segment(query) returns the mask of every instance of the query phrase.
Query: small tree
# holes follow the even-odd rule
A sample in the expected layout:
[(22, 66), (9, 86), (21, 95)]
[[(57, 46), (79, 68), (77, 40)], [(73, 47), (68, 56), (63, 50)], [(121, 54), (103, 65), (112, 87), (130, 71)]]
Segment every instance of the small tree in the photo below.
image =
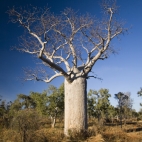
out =
[[(140, 97), (142, 96), (142, 88), (139, 89), (141, 90), (137, 92), (139, 98)], [(140, 106), (142, 106), (142, 103), (140, 103)]]
[(62, 84), (59, 88), (58, 90), (56, 87), (52, 86), (49, 87), (48, 92), (49, 94), (48, 99), (47, 112), (51, 118), (51, 124), (52, 128), (54, 128), (56, 123), (56, 119), (58, 116), (58, 118), (63, 116), (64, 114), (64, 85)]
[(41, 122), (41, 118), (39, 114), (33, 109), (24, 109), (22, 110), (21, 110), (14, 114), (13, 118), (11, 122), (11, 128), (19, 133), (21, 137), (21, 141), (24, 142), (30, 142), (35, 131), (39, 129), (41, 125), (40, 122)]
[(124, 118), (127, 119), (131, 117), (132, 115), (132, 109), (133, 103), (133, 99), (131, 99), (131, 93), (129, 92), (125, 92), (124, 95), (128, 96), (128, 100), (127, 98), (123, 107), (124, 109)]
[(116, 94), (115, 95), (115, 99), (119, 100), (118, 101), (118, 105), (120, 112), (119, 110), (119, 114), (121, 125), (121, 129), (122, 127), (122, 115), (124, 114), (126, 115), (125, 116), (125, 117), (129, 114), (125, 114), (126, 112), (127, 113), (128, 108), (129, 110), (132, 109), (132, 99), (130, 97), (130, 93), (129, 92), (125, 93), (120, 92)]
[[(100, 89), (99, 91), (91, 90), (88, 92), (88, 106), (92, 106), (90, 107), (88, 107), (88, 112), (91, 112), (91, 114), (97, 116), (98, 120), (99, 124), (101, 119), (103, 120), (103, 117), (108, 117), (109, 109), (110, 105), (109, 98), (111, 95), (109, 94), (109, 90), (107, 89)], [(93, 108), (94, 106), (94, 110)]]
[(95, 115), (95, 107), (96, 99), (94, 95), (96, 91), (94, 90), (92, 90), (90, 89), (87, 96), (87, 110), (89, 118), (96, 116)]
[(138, 121), (139, 116), (139, 112), (138, 112), (134, 109), (132, 109), (132, 117), (137, 119)]
[(35, 104), (36, 105), (34, 101), (30, 96), (23, 94), (19, 94), (18, 96), (17, 94), (17, 98), (18, 99), (14, 100), (14, 103), (13, 101), (10, 107), (10, 114), (14, 115), (13, 114), (13, 113), (17, 113), (19, 110), (26, 109), (35, 108)]
[(4, 99), (3, 101), (1, 95), (0, 98), (0, 128), (4, 128), (2, 127), (8, 128), (10, 123), (10, 119), (11, 121), (9, 114), (10, 109), (11, 105), (11, 100), (10, 102), (6, 102)]
[(49, 67), (53, 73), (51, 74), (45, 74), (49, 72), (44, 69), (46, 68), (40, 68), (34, 71), (32, 70), (25, 71), (26, 76), (26, 80), (32, 80), (43, 81), (47, 83), (51, 81), (55, 78), (60, 76), (64, 76), (65, 80), (65, 123), (64, 130), (67, 135), (69, 129), (75, 129), (79, 131), (87, 129), (87, 90), (86, 92), (87, 83), (86, 79), (93, 77), (97, 78), (93, 75), (89, 75), (93, 67), (98, 60), (103, 60), (107, 58), (110, 53), (114, 53), (115, 51), (110, 45), (111, 41), (116, 37), (125, 31), (121, 22), (116, 20), (115, 15), (117, 7), (116, 8), (115, 2), (109, 4), (106, 0), (102, 5), (104, 12), (105, 16), (102, 20), (96, 19), (88, 14), (84, 15), (80, 15), (76, 12), (68, 8), (63, 11), (60, 15), (56, 15), (50, 12), (48, 8), (40, 8), (34, 7), (30, 9), (19, 9), (13, 8), (7, 11), (10, 17), (12, 22), (20, 24), (25, 30), (26, 35), (21, 37), (20, 46), (18, 50), (32, 55), (38, 58), (45, 67)]
[(42, 115), (47, 115), (47, 104), (48, 102), (47, 91), (42, 92), (44, 93), (32, 92), (30, 93), (29, 97), (32, 97), (30, 98), (34, 101), (35, 105), (35, 108), (39, 114), (40, 113)]

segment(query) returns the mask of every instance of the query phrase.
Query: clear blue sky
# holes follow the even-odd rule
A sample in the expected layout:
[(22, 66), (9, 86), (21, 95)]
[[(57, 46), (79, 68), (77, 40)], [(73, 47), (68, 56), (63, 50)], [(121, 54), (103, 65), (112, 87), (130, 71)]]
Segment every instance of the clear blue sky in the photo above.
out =
[[(115, 106), (117, 102), (114, 98), (114, 94), (120, 92), (131, 92), (131, 97), (134, 101), (133, 108), (138, 111), (140, 108), (139, 103), (142, 102), (142, 98), (137, 97), (137, 91), (139, 91), (142, 86), (142, 31), (142, 0), (131, 0), (127, 1), (121, 0), (117, 0), (117, 3), (120, 8), (118, 17), (126, 22), (126, 27), (130, 28), (129, 33), (122, 36), (120, 41), (114, 41), (113, 43), (114, 47), (119, 48), (119, 53), (115, 55), (111, 55), (107, 60), (97, 62), (93, 69), (94, 73), (103, 79), (103, 81), (92, 79), (88, 79), (88, 89), (96, 89), (105, 88), (109, 89), (111, 96), (111, 104)], [(18, 45), (18, 38), (23, 32), (22, 28), (18, 27), (16, 24), (8, 23), (9, 19), (6, 13), (9, 7), (16, 6), (26, 6), (30, 4), (34, 6), (40, 6), (42, 7), (48, 4), (48, 5), (54, 13), (58, 13), (68, 6), (76, 10), (79, 10), (80, 13), (84, 13), (88, 12), (99, 17), (101, 12), (99, 6), (100, 0), (38, 0), (0, 0), (0, 62), (0, 95), (5, 99), (9, 101), (16, 99), (17, 94), (23, 93), (28, 95), (30, 91), (34, 91), (41, 92), (47, 89), (49, 85), (42, 82), (34, 82), (36, 81), (28, 82), (23, 82), (19, 79), (23, 76), (22, 68), (27, 67), (34, 67), (34, 58), (31, 58), (31, 56), (17, 51), (11, 51), (10, 48), (14, 45)], [(50, 83), (58, 87), (65, 79), (61, 78), (56, 79)]]

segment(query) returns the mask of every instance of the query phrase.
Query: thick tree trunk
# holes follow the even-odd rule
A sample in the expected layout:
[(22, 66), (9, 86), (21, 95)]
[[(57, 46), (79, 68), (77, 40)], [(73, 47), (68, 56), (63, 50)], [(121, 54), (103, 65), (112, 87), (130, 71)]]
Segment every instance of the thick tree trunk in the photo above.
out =
[(65, 79), (65, 114), (64, 131), (65, 135), (68, 135), (68, 132), (69, 130), (73, 131), (73, 130), (77, 131), (86, 130), (87, 128), (87, 92), (86, 87), (87, 89), (87, 83), (85, 78), (81, 77), (79, 78), (78, 78), (71, 83), (68, 83)]

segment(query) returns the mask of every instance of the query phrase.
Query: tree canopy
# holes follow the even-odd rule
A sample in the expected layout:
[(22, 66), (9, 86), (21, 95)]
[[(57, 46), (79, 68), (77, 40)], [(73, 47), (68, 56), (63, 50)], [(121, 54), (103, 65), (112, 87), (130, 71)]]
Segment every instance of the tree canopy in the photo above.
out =
[(59, 76), (64, 76), (68, 82), (73, 82), (77, 77), (84, 77), (89, 78), (88, 74), (92, 69), (97, 60), (103, 60), (107, 58), (110, 53), (114, 53), (115, 51), (110, 44), (113, 39), (125, 31), (121, 22), (116, 20), (115, 14), (117, 10), (117, 6), (113, 3), (106, 1), (101, 5), (104, 11), (105, 17), (104, 19), (96, 18), (90, 14), (84, 14), (82, 15), (72, 9), (68, 8), (64, 10), (58, 15), (50, 12), (50, 8), (47, 7), (43, 8), (34, 7), (26, 8), (13, 8), (8, 10), (8, 12), (11, 22), (17, 23), (25, 29), (25, 35), (20, 37), (20, 41), (19, 48), (16, 47), (17, 50), (34, 55), (34, 56), (39, 58), (44, 66), (51, 68), (53, 72), (52, 74), (44, 68), (39, 67), (35, 70), (25, 70), (26, 80), (34, 80), (48, 82)]

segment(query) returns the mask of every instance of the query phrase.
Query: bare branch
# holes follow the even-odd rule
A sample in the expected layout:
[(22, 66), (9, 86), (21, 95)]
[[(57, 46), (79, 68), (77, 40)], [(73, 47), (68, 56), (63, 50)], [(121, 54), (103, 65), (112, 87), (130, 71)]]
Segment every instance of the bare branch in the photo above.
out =
[[(111, 39), (111, 28), (113, 13), (112, 8), (109, 8), (108, 10), (110, 15), (107, 27), (107, 37), (105, 42), (104, 43), (104, 39), (98, 44), (99, 46), (103, 44), (103, 45), (99, 50), (97, 54), (91, 59), (89, 63), (87, 61), (87, 65), (85, 67), (85, 75), (87, 73), (88, 74), (91, 70), (93, 66), (98, 59), (105, 59), (100, 56), (108, 49)], [(96, 47), (92, 50), (93, 51), (94, 51)], [(98, 46), (97, 47), (98, 49)]]
[(81, 41), (82, 48), (86, 50), (87, 54), (89, 54), (89, 53), (88, 49), (84, 46), (82, 42)]
[(102, 80), (103, 79), (95, 76), (87, 76), (87, 80), (88, 79), (92, 77), (96, 79)]
[[(61, 56), (53, 56), (54, 59), (60, 59), (60, 62), (58, 63), (64, 62), (66, 66), (67, 71), (70, 71), (70, 67), (68, 62), (67, 61), (68, 57), (69, 59), (70, 53), (66, 59), (65, 59)], [(57, 62), (56, 64), (58, 64)]]
[(103, 60), (109, 57), (105, 54), (105, 55), (99, 58), (99, 59)]
[(53, 58), (53, 56), (57, 50), (59, 50), (62, 46), (63, 48), (65, 44), (66, 46), (67, 42), (66, 42), (62, 44), (55, 49), (54, 49), (52, 53), (51, 58)]
[(29, 10), (20, 8), (20, 10), (17, 10), (14, 8), (8, 11), (9, 14), (13, 23), (17, 23), (21, 26), (27, 31), (25, 37), (21, 37), (20, 47), (22, 47), (17, 50), (24, 52), (34, 55), (38, 55), (38, 58), (41, 59), (43, 65), (50, 67), (55, 74), (51, 77), (41, 78), (34, 73), (31, 73), (31, 79), (29, 76), (29, 80), (34, 80), (48, 82), (57, 77), (63, 75), (68, 82), (72, 82), (76, 78), (82, 76), (88, 78), (93, 76), (87, 76), (92, 69), (97, 60), (103, 60), (107, 58), (110, 52), (112, 53), (114, 52), (110, 45), (111, 41), (117, 36), (121, 34), (124, 30), (121, 23), (119, 23), (114, 19), (114, 15), (116, 11), (116, 7), (114, 3), (111, 7), (106, 0), (102, 7), (105, 9), (105, 14), (108, 14), (105, 18), (107, 20), (96, 20), (91, 16), (88, 15), (88, 14), (81, 16), (75, 12), (71, 9), (66, 9), (61, 15), (57, 15), (50, 13), (49, 8), (44, 8), (44, 9), (33, 7), (34, 8)]
[(66, 79), (69, 79), (69, 77), (67, 73), (59, 66), (56, 64), (52, 62), (48, 59), (47, 59), (42, 56), (40, 57), (39, 58), (46, 63), (52, 68), (59, 71)]
[(52, 81), (54, 79), (60, 76), (62, 76), (62, 74), (61, 73), (57, 73), (51, 77), (50, 78), (46, 77), (44, 78), (46, 79), (43, 79), (39, 77), (38, 77), (37, 73), (33, 73), (29, 72), (31, 73), (25, 71), (25, 74), (28, 76), (24, 79), (27, 81), (32, 81), (33, 80), (40, 81), (44, 81), (42, 82), (48, 83)]

